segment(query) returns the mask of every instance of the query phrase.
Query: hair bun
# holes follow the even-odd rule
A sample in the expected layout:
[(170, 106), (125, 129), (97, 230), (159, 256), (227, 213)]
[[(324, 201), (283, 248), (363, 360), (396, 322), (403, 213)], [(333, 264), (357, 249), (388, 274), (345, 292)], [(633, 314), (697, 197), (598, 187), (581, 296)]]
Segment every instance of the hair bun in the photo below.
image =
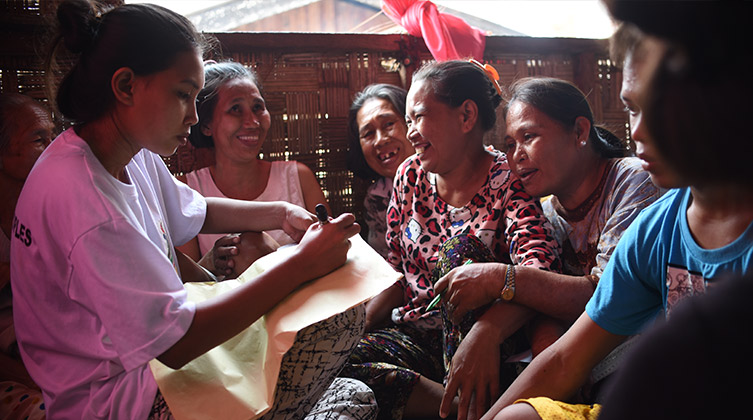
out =
[(85, 0), (79, 0), (75, 1), (65, 1), (58, 7), (57, 16), (63, 41), (67, 49), (74, 53), (79, 53), (84, 51), (90, 47), (93, 42), (98, 22), (98, 19), (96, 11), (91, 3)]

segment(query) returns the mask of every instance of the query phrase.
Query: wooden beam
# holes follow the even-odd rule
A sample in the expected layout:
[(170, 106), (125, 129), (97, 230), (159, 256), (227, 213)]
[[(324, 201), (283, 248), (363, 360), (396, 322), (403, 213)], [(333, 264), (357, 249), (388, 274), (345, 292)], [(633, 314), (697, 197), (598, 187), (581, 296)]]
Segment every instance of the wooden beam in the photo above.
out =
[(311, 33), (289, 32), (266, 32), (262, 33), (248, 32), (225, 32), (208, 34), (217, 38), (223, 46), (232, 51), (246, 50), (251, 51), (264, 51), (293, 52), (318, 50), (337, 51), (355, 51), (359, 50), (378, 51), (392, 51), (399, 50), (400, 35), (354, 34)]
[[(226, 50), (237, 51), (241, 50), (291, 52), (319, 50), (332, 51), (363, 51), (386, 52), (399, 50), (401, 41), (411, 37), (417, 46), (422, 52), (429, 53), (422, 39), (405, 34), (346, 34), (283, 32), (267, 32), (263, 33), (247, 32), (222, 32), (207, 34), (216, 37)], [(488, 36), (485, 49), (505, 53), (546, 54), (556, 53), (561, 54), (579, 54), (585, 52), (592, 52), (596, 54), (606, 54), (608, 50), (608, 40), (565, 38), (541, 38), (506, 36)]]
[(488, 36), (486, 42), (486, 51), (492, 50), (496, 52), (507, 53), (546, 54), (578, 54), (586, 52), (591, 52), (597, 54), (606, 54), (608, 51), (608, 40), (587, 39), (575, 38), (543, 38), (508, 36)]

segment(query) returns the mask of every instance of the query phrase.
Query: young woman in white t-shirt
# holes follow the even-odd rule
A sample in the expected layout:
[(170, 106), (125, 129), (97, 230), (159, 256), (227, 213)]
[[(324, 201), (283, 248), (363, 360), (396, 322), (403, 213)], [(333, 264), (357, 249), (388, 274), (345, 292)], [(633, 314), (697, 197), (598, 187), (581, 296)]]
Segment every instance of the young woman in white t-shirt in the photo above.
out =
[[(360, 231), (351, 214), (345, 214), (323, 225), (306, 209), (284, 202), (263, 203), (202, 196), (173, 178), (160, 157), (169, 155), (186, 142), (192, 125), (197, 124), (196, 98), (204, 83), (203, 40), (187, 19), (159, 6), (133, 3), (103, 10), (85, 0), (62, 2), (57, 13), (61, 36), (57, 38), (76, 59), (57, 90), (58, 110), (75, 125), (60, 135), (41, 155), (21, 192), (13, 224), (19, 234), (11, 239), (11, 267), (12, 283), (19, 349), (30, 374), (42, 390), (49, 418), (89, 418), (138, 419), (171, 417), (148, 365), (155, 358), (171, 368), (178, 368), (242, 331), (303, 283), (341, 266), (346, 258), (349, 237)], [(229, 293), (200, 303), (188, 302), (183, 284), (197, 271), (186, 270), (174, 248), (201, 233), (281, 229), (300, 242), (290, 258)], [(283, 359), (304, 354), (297, 346), (321, 339), (316, 361), (290, 365), (302, 373), (323, 364), (334, 371), (307, 377), (281, 374), (274, 405), (267, 416), (279, 418), (302, 418), (312, 409), (347, 356), (339, 350), (355, 347), (363, 328), (363, 307), (357, 307), (311, 327), (325, 332), (306, 343), (297, 342)]]

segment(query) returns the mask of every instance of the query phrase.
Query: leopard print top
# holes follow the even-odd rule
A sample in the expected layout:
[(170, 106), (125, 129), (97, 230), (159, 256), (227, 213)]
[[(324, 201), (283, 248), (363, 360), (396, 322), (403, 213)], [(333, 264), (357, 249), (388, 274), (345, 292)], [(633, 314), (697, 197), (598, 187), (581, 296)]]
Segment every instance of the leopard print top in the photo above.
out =
[(521, 183), (511, 172), (505, 154), (492, 149), (495, 158), (489, 169), (487, 181), (470, 201), (465, 206), (456, 208), (448, 204), (438, 196), (436, 188), (436, 175), (423, 170), (419, 157), (415, 155), (405, 161), (398, 170), (391, 200), (387, 213), (387, 240), (389, 249), (388, 262), (397, 270), (403, 273), (404, 306), (392, 309), (392, 320), (396, 323), (414, 322), (417, 328), (428, 329), (441, 328), (441, 320), (436, 309), (425, 313), (424, 308), (434, 295), (431, 280), (431, 274), (437, 262), (439, 249), (446, 240), (458, 234), (468, 233), (478, 236), (489, 248), (501, 262), (510, 262), (511, 257), (520, 265), (560, 271), (560, 246), (554, 238), (552, 228), (542, 212), (540, 202), (525, 192)]

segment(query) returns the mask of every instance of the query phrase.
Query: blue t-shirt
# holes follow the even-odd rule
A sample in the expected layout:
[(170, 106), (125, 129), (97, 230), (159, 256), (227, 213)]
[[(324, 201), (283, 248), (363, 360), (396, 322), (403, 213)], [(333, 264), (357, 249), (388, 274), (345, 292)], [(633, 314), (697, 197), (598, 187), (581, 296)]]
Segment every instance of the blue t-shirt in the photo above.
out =
[(753, 263), (753, 223), (732, 243), (718, 249), (703, 249), (694, 240), (688, 226), (686, 211), (689, 204), (690, 188), (671, 190), (655, 203), (643, 210), (622, 236), (603, 274), (594, 294), (586, 306), (586, 312), (594, 322), (609, 332), (620, 335), (632, 335), (641, 331), (646, 325), (661, 314), (670, 315), (673, 306), (685, 297), (704, 293), (706, 289), (729, 273), (744, 274), (752, 271)]

